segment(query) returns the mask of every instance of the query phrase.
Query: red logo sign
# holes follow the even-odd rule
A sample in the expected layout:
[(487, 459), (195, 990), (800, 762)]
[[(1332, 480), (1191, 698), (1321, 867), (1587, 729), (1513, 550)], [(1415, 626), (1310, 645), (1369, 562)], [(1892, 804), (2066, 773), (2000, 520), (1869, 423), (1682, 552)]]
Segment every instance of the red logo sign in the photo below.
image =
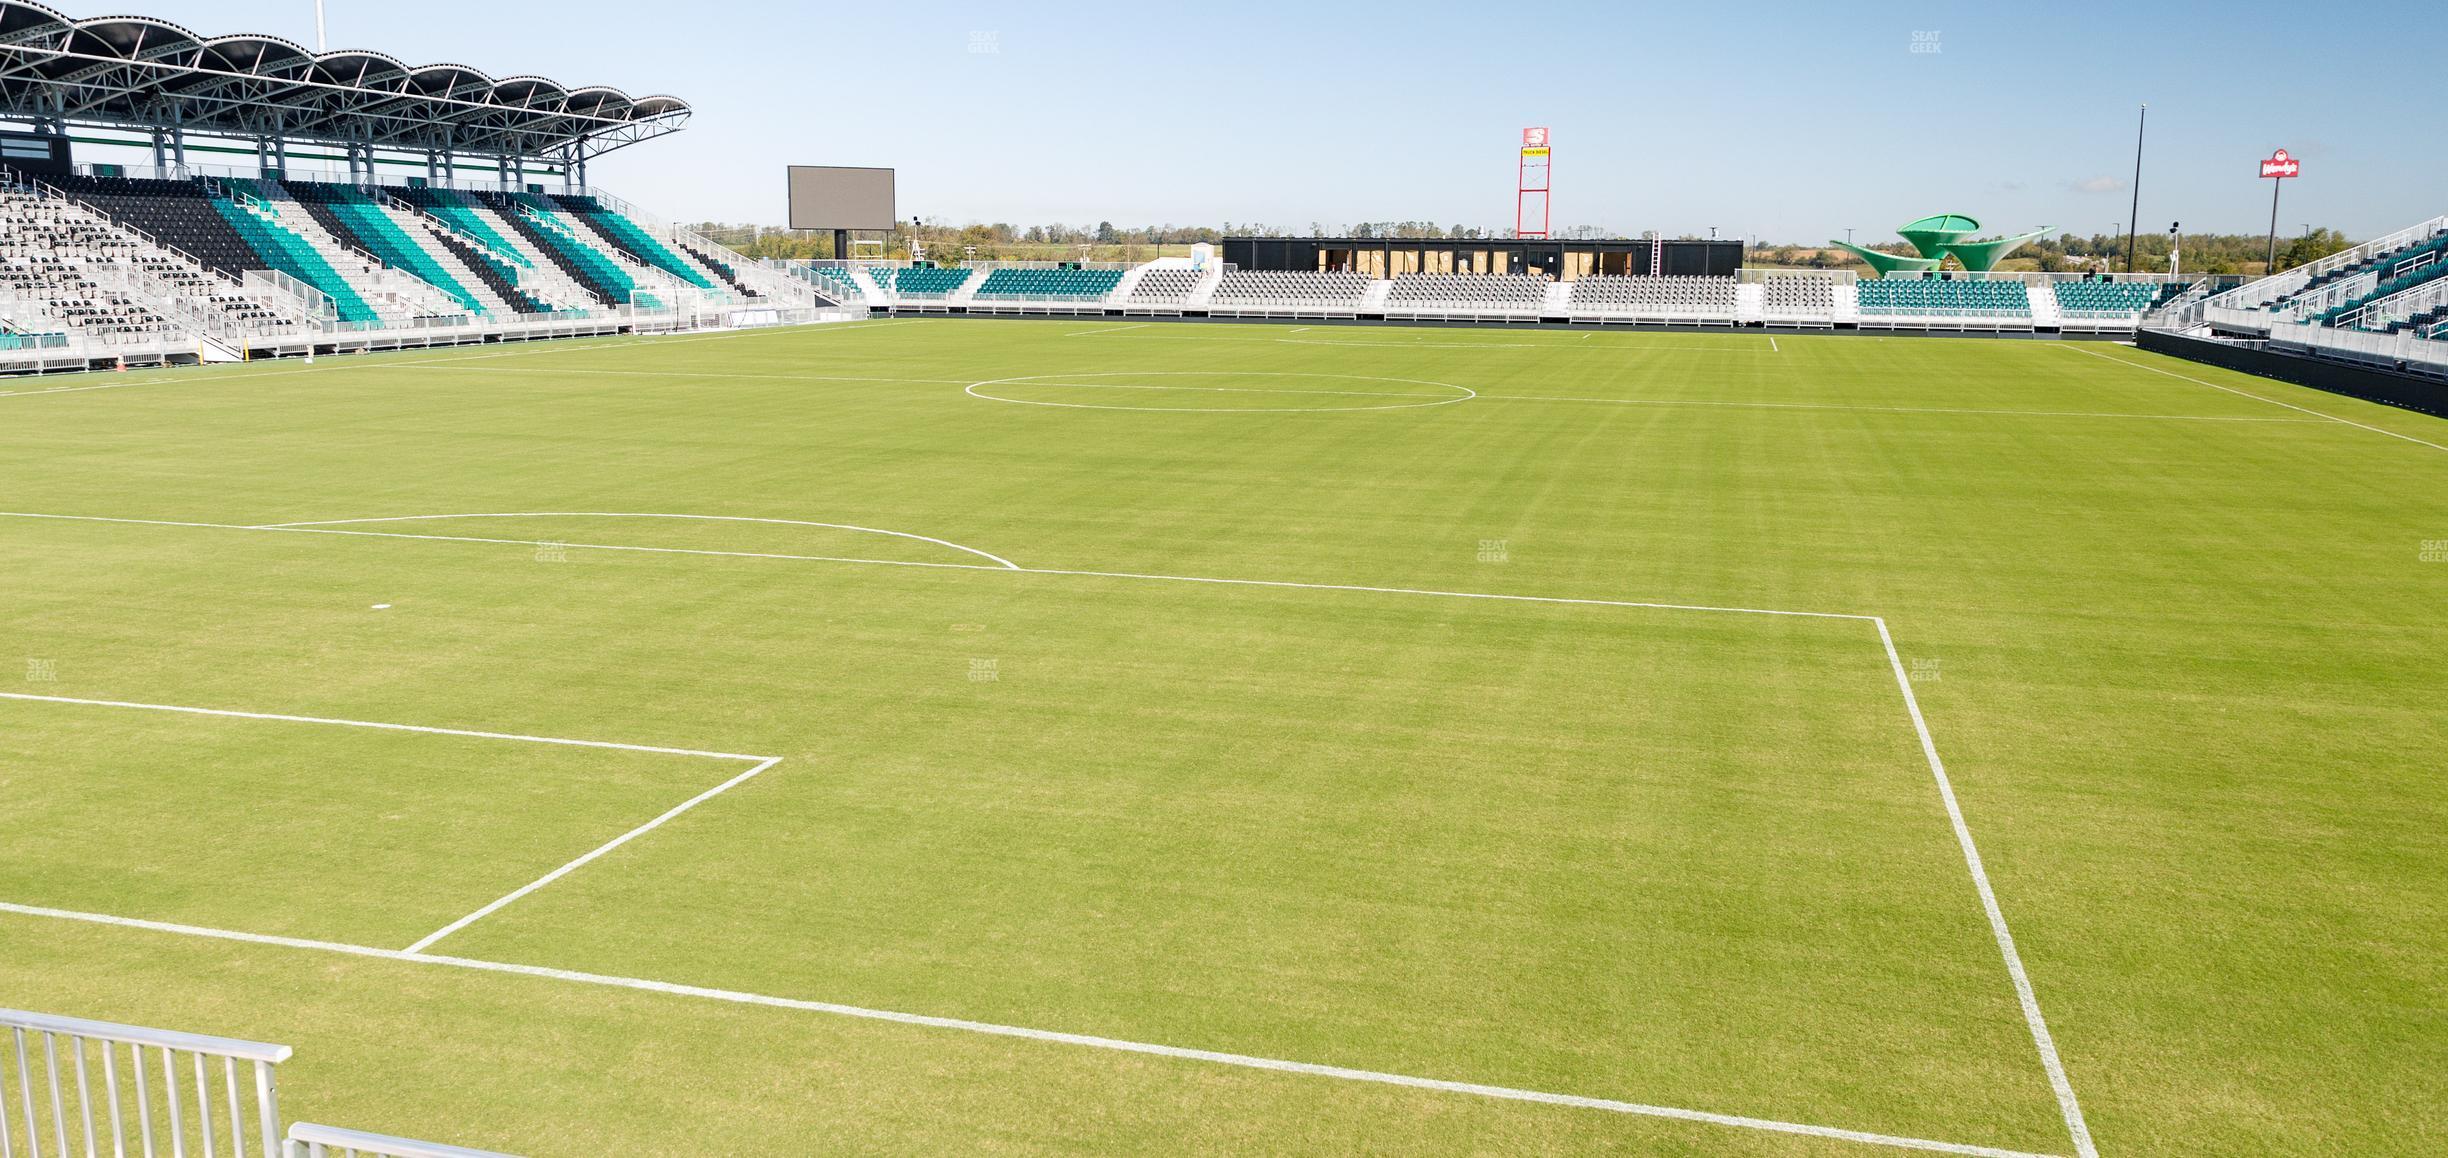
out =
[(2300, 175), (2300, 161), (2290, 156), (2285, 149), (2276, 149), (2271, 157), (2260, 162), (2260, 176), (2264, 178), (2294, 178)]
[(1549, 129), (1545, 127), (1524, 128), (1522, 135), (1522, 147), (1527, 148), (1540, 148), (1549, 146)]

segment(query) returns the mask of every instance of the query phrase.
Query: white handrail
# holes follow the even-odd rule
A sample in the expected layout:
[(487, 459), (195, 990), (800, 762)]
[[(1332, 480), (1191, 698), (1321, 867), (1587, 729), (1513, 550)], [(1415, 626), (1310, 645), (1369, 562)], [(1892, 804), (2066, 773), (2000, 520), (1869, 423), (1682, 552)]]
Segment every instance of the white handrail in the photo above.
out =
[[(288, 1046), (0, 1008), (0, 1025), (12, 1040), (16, 1081), (0, 1083), (0, 1103), (13, 1084), (22, 1106), (0, 1105), (0, 1121), (14, 1114), (25, 1131), (26, 1153), (95, 1154), (106, 1140), (115, 1154), (132, 1132), (152, 1154), (159, 1138), (182, 1154), (190, 1137), (202, 1141), (204, 1153), (214, 1153), (217, 1140), (227, 1138), (233, 1158), (254, 1150), (266, 1158), (280, 1158), (282, 1149), (273, 1067), (292, 1056)], [(241, 1096), (240, 1064), (248, 1067), (254, 1105), (250, 1115)], [(15, 1156), (14, 1139), (0, 1126), (0, 1155)], [(157, 1080), (164, 1116), (157, 1121), (151, 1087)], [(256, 1144), (249, 1145), (250, 1117)]]
[(316, 1124), (300, 1122), (292, 1124), (287, 1135), (291, 1158), (325, 1158), (332, 1151), (372, 1158), (511, 1158), (499, 1152), (447, 1145)]

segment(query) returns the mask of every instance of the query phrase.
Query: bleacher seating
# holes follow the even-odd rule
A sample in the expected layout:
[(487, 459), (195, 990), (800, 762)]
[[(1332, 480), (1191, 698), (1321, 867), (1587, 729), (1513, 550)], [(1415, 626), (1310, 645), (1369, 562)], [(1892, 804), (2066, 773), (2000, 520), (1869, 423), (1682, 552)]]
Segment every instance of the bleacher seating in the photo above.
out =
[(1688, 276), (1589, 276), (1570, 282), (1570, 303), (1575, 313), (1607, 313), (1654, 317), (1733, 317), (1738, 293), (1736, 279)]
[(90, 207), (65, 198), (37, 193), (30, 186), (0, 191), (0, 259), (7, 263), (0, 290), (18, 299), (17, 313), (58, 321), (67, 332), (120, 340), (159, 340), (178, 330), (148, 299), (165, 308), (182, 308), (195, 320), (218, 319), (219, 324), (258, 331), (290, 328), (296, 321), (241, 293), (234, 278), (218, 275), (110, 221)]
[(2081, 281), (2059, 281), (2051, 284), (2051, 291), (2061, 312), (2072, 317), (2099, 317), (2138, 314), (2153, 307), (2161, 297), (2163, 286), (2143, 282)]
[(329, 233), (392, 266), (403, 270), (444, 292), (466, 309), (483, 315), (507, 311), (508, 304), (480, 292), (469, 283), (483, 284), (471, 276), (465, 279), (395, 223), (367, 191), (348, 184), (296, 183), (287, 190)]
[(707, 290), (725, 289), (738, 290), (735, 282), (718, 286), (716, 271), (700, 268), (626, 216), (604, 206), (593, 197), (582, 195), (562, 195), (543, 200), (551, 207), (558, 208), (565, 220), (577, 221), (593, 231), (601, 240), (640, 263), (667, 272), (688, 285)]
[(1866, 279), (1857, 284), (1859, 311), (1864, 315), (1902, 315), (1943, 318), (2029, 317), (2030, 304), (2025, 285), (2021, 280), (1975, 280), (1913, 277)]
[(639, 284), (625, 268), (592, 245), (577, 237), (570, 227), (538, 208), (532, 195), (484, 192), (472, 195), (469, 216), (485, 221), (490, 231), (523, 250), (542, 257), (588, 295), (604, 305), (628, 305), (639, 299)]
[(1770, 276), (1763, 279), (1763, 310), (1767, 316), (1785, 318), (1801, 318), (1832, 323), (1836, 306), (1835, 280), (1831, 278), (1816, 276)]
[(1142, 305), (1179, 305), (1195, 291), (1205, 271), (1183, 266), (1150, 267), (1143, 272), (1126, 298), (1127, 303)]
[(2442, 235), (2391, 257), (2373, 270), (2377, 279), (2371, 288), (2349, 300), (2316, 315), (2315, 320), (2325, 325), (2361, 325), (2368, 319), (2365, 307), (2396, 294), (2422, 286), (2448, 272), (2448, 235)]
[(999, 268), (992, 271), (972, 297), (982, 300), (1055, 300), (1084, 301), (1100, 299), (1111, 293), (1121, 279), (1122, 271), (1117, 269), (1021, 268)]
[(966, 268), (913, 266), (871, 268), (868, 273), (879, 285), (894, 294), (904, 297), (943, 297), (960, 289), (973, 275), (974, 271)]
[(1387, 300), (1388, 308), (1466, 312), (1515, 312), (1536, 311), (1543, 302), (1549, 282), (1543, 277), (1515, 275), (1418, 273), (1395, 276)]
[(1360, 274), (1345, 272), (1235, 271), (1225, 272), (1209, 300), (1211, 305), (1232, 308), (1355, 308), (1362, 304), (1370, 288), (1370, 280)]

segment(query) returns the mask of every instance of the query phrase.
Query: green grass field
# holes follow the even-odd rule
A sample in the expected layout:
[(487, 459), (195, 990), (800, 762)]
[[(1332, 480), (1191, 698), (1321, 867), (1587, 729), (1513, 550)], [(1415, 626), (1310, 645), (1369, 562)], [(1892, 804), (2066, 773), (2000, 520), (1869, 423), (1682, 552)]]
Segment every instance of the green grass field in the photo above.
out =
[(1874, 1153), (1897, 1148), (2074, 1155), (2073, 1102), (2102, 1154), (2430, 1154), (2448, 1136), (2448, 423), (2101, 343), (930, 320), (0, 383), (0, 1005), (292, 1044), (281, 1100), (291, 1117), (536, 1155), (878, 1151)]

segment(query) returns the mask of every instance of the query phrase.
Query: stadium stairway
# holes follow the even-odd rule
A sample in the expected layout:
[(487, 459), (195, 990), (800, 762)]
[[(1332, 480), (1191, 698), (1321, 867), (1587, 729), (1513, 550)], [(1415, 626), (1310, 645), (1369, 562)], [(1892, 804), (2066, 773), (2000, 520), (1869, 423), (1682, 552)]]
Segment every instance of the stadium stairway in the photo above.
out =
[(353, 185), (303, 182), (285, 185), (291, 196), (329, 233), (392, 268), (402, 270), (435, 287), (470, 312), (490, 316), (506, 316), (519, 311), (454, 254), (436, 245), (430, 248), (402, 225), (369, 193)]
[(304, 241), (374, 311), (382, 325), (397, 325), (420, 319), (469, 316), (472, 312), (460, 299), (416, 273), (357, 246), (330, 229), (282, 184), (266, 180), (226, 179), (218, 182), (226, 197), (274, 227)]
[(594, 239), (540, 195), (521, 193), (497, 194), (497, 207), (513, 224), (530, 228), (541, 242), (560, 251), (601, 283), (619, 292), (617, 300), (664, 303), (679, 299), (675, 290), (683, 284)]
[(568, 271), (526, 240), (522, 234), (497, 220), (475, 197), (457, 190), (413, 187), (386, 191), (417, 210), (430, 232), (447, 235), (474, 254), (488, 259), (494, 271), (548, 311), (587, 311), (609, 304)]
[(2027, 300), (2032, 323), (2035, 328), (2057, 328), (2062, 326), (2064, 318), (2059, 297), (2053, 292), (2027, 293)]
[(529, 195), (522, 198), (531, 208), (551, 214), (562, 223), (583, 228), (604, 246), (642, 265), (656, 269), (694, 288), (716, 293), (737, 292), (738, 287), (709, 269), (703, 268), (658, 240), (624, 216), (608, 209), (591, 196), (571, 194), (548, 197)]
[(325, 295), (340, 321), (355, 323), (381, 323), (390, 320), (359, 292), (358, 287), (333, 262), (336, 246), (319, 246), (290, 227), (277, 210), (271, 208), (260, 199), (249, 195), (244, 202), (233, 196), (214, 197), (211, 204), (251, 246), (262, 267), (279, 271)]
[(449, 217), (470, 221), (481, 228), (480, 236), (495, 238), (524, 261), (527, 269), (554, 271), (562, 282), (574, 288), (589, 307), (630, 305), (635, 284), (617, 265), (586, 248), (547, 236), (542, 227), (508, 207), (501, 195), (474, 195), (446, 190), (450, 197), (467, 198), (462, 204), (443, 206), (453, 210)]

